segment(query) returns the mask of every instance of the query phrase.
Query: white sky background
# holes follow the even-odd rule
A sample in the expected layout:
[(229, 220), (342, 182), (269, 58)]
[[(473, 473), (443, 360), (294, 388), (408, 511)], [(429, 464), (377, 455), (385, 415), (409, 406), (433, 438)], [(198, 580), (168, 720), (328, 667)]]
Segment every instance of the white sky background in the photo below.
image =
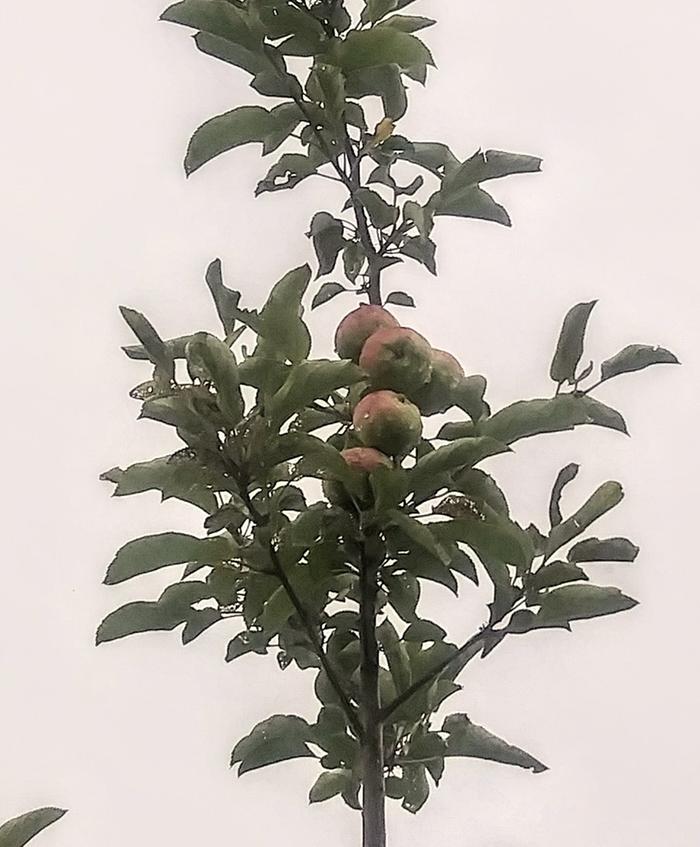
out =
[[(4, 512), (0, 676), (0, 820), (44, 803), (70, 807), (71, 814), (41, 838), (46, 847), (215, 844), (357, 846), (359, 820), (338, 801), (308, 809), (305, 796), (317, 773), (314, 762), (288, 763), (237, 779), (226, 767), (233, 742), (274, 711), (314, 716), (310, 675), (277, 671), (275, 660), (250, 657), (225, 666), (226, 626), (220, 624), (184, 650), (176, 633), (147, 635), (93, 648), (94, 628), (105, 614), (125, 601), (155, 597), (170, 573), (103, 588), (102, 575), (115, 549), (133, 536), (170, 529), (198, 531), (197, 510), (159, 502), (156, 493), (113, 501), (98, 472), (167, 452), (173, 442), (159, 425), (135, 421), (137, 405), (126, 393), (145, 373), (117, 349), (131, 340), (115, 309), (120, 302), (145, 311), (165, 336), (217, 327), (202, 278), (207, 262), (220, 255), (229, 282), (256, 306), (273, 280), (312, 256), (303, 231), (316, 208), (337, 209), (341, 196), (330, 183), (310, 180), (296, 191), (253, 199), (253, 187), (267, 167), (252, 146), (223, 156), (186, 182), (180, 165), (190, 131), (213, 114), (254, 99), (243, 74), (196, 52), (186, 30), (156, 21), (163, 0), (60, 0), (2, 6), (4, 306), (1, 313), (5, 379), (2, 423)], [(586, 352), (599, 361), (631, 342), (660, 343), (675, 349), (685, 365), (621, 377), (598, 394), (624, 411), (634, 438), (597, 430), (532, 439), (491, 464), (521, 521), (544, 520), (549, 489), (559, 467), (576, 460), (584, 467), (564, 502), (573, 509), (605, 478), (622, 480), (628, 497), (595, 534), (627, 534), (643, 547), (636, 565), (591, 566), (601, 583), (616, 583), (643, 602), (633, 613), (577, 625), (573, 634), (546, 632), (508, 640), (484, 663), (471, 665), (451, 706), (551, 765), (543, 776), (489, 763), (450, 761), (443, 784), (417, 819), (391, 806), (391, 843), (472, 847), (685, 847), (700, 841), (698, 817), (697, 542), (698, 298), (698, 6), (691, 2), (501, 0), (497, 3), (421, 1), (411, 11), (441, 18), (426, 35), (439, 65), (426, 91), (416, 90), (401, 131), (414, 139), (447, 141), (461, 157), (481, 146), (543, 155), (544, 173), (491, 184), (514, 218), (515, 228), (451, 219), (438, 221), (439, 280), (408, 264), (385, 276), (414, 295), (420, 308), (400, 316), (461, 359), (468, 372), (486, 374), (493, 406), (551, 392), (547, 372), (561, 318), (573, 303), (598, 297)], [(465, 638), (481, 620), (480, 606), (467, 586), (462, 606), (437, 589), (429, 593), (426, 615), (449, 621), (452, 638)], [(333, 327), (353, 302), (338, 300), (311, 318), (318, 354), (328, 354)]]

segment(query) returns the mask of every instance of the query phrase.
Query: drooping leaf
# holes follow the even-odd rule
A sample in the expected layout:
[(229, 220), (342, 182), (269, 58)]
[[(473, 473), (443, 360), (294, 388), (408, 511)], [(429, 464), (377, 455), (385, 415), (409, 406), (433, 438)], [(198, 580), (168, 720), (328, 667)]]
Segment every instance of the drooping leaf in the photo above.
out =
[(205, 280), (214, 301), (218, 316), (227, 335), (233, 332), (236, 319), (239, 315), (240, 292), (227, 288), (223, 282), (221, 259), (216, 259), (211, 262), (206, 271)]
[(635, 372), (656, 364), (679, 364), (677, 357), (671, 352), (661, 347), (635, 344), (626, 347), (614, 356), (602, 363), (601, 368), (601, 380), (607, 380), (624, 373)]
[(50, 807), (35, 810), (9, 820), (0, 826), (0, 847), (23, 847), (32, 839), (46, 828), (56, 822), (66, 814), (66, 810)]
[(384, 229), (390, 227), (395, 223), (398, 212), (396, 208), (392, 206), (383, 199), (380, 194), (368, 188), (359, 188), (354, 194), (360, 201), (368, 213), (372, 225), (378, 229)]
[(491, 509), (488, 505), (484, 504), (479, 517), (468, 515), (446, 521), (432, 522), (431, 529), (438, 538), (466, 544), (473, 549), (482, 561), (493, 559), (519, 566), (527, 566), (532, 560), (534, 553), (532, 542), (526, 532), (515, 523)]
[(393, 625), (389, 619), (385, 619), (377, 628), (377, 637), (387, 661), (391, 673), (398, 692), (405, 690), (411, 683), (411, 669), (409, 657), (406, 648)]
[(406, 89), (402, 79), (401, 70), (398, 64), (387, 64), (371, 67), (367, 67), (347, 72), (346, 89), (348, 95), (359, 99), (372, 95), (380, 97), (382, 101), (384, 114), (395, 121), (404, 116), (408, 105)]
[(437, 275), (436, 254), (437, 246), (435, 242), (430, 239), (423, 239), (420, 237), (410, 237), (405, 239), (400, 249), (401, 254), (413, 259), (421, 264), (428, 269), (431, 274)]
[(443, 628), (431, 621), (427, 620), (417, 620), (408, 626), (403, 635), (404, 640), (410, 642), (416, 642), (420, 643), (441, 641), (445, 638), (447, 634)]
[(574, 384), (576, 369), (583, 353), (585, 333), (590, 315), (597, 301), (581, 303), (571, 308), (564, 320), (550, 369), (550, 378), (559, 384), (566, 382)]
[(161, 16), (161, 20), (177, 23), (221, 38), (255, 52), (261, 51), (262, 46), (261, 34), (250, 27), (246, 12), (226, 0), (183, 0), (166, 9)]
[(626, 595), (616, 588), (591, 585), (565, 585), (541, 595), (539, 611), (537, 617), (539, 621), (550, 625), (557, 624), (562, 625), (574, 620), (594, 618), (628, 610), (638, 605), (637, 601)]
[(312, 239), (318, 262), (318, 269), (317, 278), (331, 273), (334, 269), (339, 255), (345, 244), (343, 233), (343, 222), (326, 212), (317, 212), (312, 219), (309, 234)]
[(491, 436), (505, 444), (511, 444), (521, 439), (539, 434), (571, 430), (580, 425), (595, 425), (627, 433), (626, 425), (621, 415), (613, 409), (588, 396), (577, 396), (573, 394), (567, 394), (548, 399), (539, 399), (519, 401), (499, 411), (479, 425), (480, 434)]
[(509, 509), (507, 501), (503, 492), (492, 477), (479, 468), (468, 468), (461, 471), (452, 478), (456, 489), (475, 501), (477, 505), (486, 504), (491, 507), (494, 511), (507, 517), (509, 516)]
[(313, 310), (326, 303), (338, 295), (348, 290), (341, 284), (337, 282), (328, 282), (323, 284), (314, 296), (311, 307)]
[(484, 397), (487, 386), (486, 378), (481, 375), (471, 375), (463, 379), (454, 394), (455, 398), (455, 404), (469, 415), (472, 421), (476, 422), (489, 415), (490, 411), (488, 404), (485, 402)]
[(613, 508), (623, 499), (624, 493), (620, 483), (613, 481), (608, 481), (600, 486), (574, 515), (552, 528), (545, 546), (545, 553), (548, 558), (554, 552), (580, 534), (597, 519)]
[(398, 510), (392, 510), (387, 513), (387, 525), (397, 527), (408, 538), (435, 558), (445, 564), (449, 564), (449, 556), (447, 552), (437, 540), (435, 536), (427, 526), (416, 519)]
[(203, 564), (212, 564), (228, 560), (235, 555), (236, 548), (231, 538), (223, 536), (199, 538), (183, 533), (167, 532), (143, 537), (129, 542), (118, 551), (107, 572), (104, 582), (109, 585), (117, 584), (133, 577), (172, 565), (196, 562)]
[(255, 769), (290, 759), (314, 757), (307, 743), (313, 740), (312, 729), (304, 719), (293, 715), (276, 715), (256, 725), (249, 735), (239, 741), (232, 752), (231, 765), (239, 764), (238, 773), (240, 775)]
[(354, 779), (351, 771), (344, 769), (335, 769), (321, 774), (312, 787), (309, 794), (309, 802), (313, 804), (326, 801), (341, 794), (353, 785)]
[(393, 292), (388, 295), (385, 302), (386, 304), (397, 305), (407, 307), (415, 307), (415, 303), (414, 298), (404, 292)]
[(549, 507), (550, 527), (556, 526), (562, 522), (562, 516), (560, 506), (561, 497), (564, 489), (578, 474), (580, 467), (577, 463), (570, 463), (561, 470), (557, 476), (551, 494)]
[(605, 539), (591, 538), (583, 540), (572, 546), (567, 555), (569, 562), (635, 562), (640, 548), (627, 539), (619, 537)]
[(402, 766), (402, 777), (404, 799), (401, 807), (415, 815), (424, 806), (428, 799), (430, 790), (427, 778), (427, 770), (425, 765), (421, 764), (411, 764)]
[(446, 757), (472, 757), (516, 766), (530, 770), (534, 773), (540, 773), (547, 770), (547, 766), (521, 749), (506, 742), (474, 723), (465, 714), (455, 714), (446, 718), (441, 731), (448, 734), (446, 745)]
[(402, 620), (410, 624), (417, 619), (416, 609), (420, 596), (420, 586), (417, 578), (409, 573), (384, 576), (384, 585), (387, 591), (388, 601)]
[(269, 192), (292, 189), (302, 181), (316, 173), (319, 167), (324, 161), (324, 157), (318, 153), (315, 148), (310, 148), (309, 154), (295, 153), (284, 153), (275, 165), (271, 167), (266, 175), (258, 184), (255, 191), (256, 196)]

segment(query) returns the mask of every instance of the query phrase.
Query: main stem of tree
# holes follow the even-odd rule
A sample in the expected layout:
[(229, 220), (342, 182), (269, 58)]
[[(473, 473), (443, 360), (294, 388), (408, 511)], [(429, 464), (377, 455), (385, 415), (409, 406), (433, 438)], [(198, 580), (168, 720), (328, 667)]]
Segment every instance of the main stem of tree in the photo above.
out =
[(361, 686), (363, 731), (362, 750), (362, 805), (363, 847), (386, 847), (386, 839), (383, 738), (379, 689), (379, 649), (376, 633), (378, 575), (381, 559), (375, 558), (365, 543), (361, 563), (360, 583), (361, 605)]

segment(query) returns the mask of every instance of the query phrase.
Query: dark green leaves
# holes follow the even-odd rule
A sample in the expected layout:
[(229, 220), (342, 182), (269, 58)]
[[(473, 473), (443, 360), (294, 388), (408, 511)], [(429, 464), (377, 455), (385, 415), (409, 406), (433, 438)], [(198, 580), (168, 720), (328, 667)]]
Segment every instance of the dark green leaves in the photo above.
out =
[(35, 810), (12, 819), (0, 826), (0, 847), (22, 847), (47, 827), (62, 818), (66, 811), (61, 809), (48, 807)]
[(446, 718), (441, 731), (448, 734), (446, 750), (446, 757), (469, 757), (483, 759), (501, 763), (513, 765), (530, 770), (534, 773), (542, 773), (548, 767), (521, 749), (509, 744), (481, 727), (471, 722), (465, 714), (455, 714)]
[(553, 527), (561, 523), (562, 517), (560, 506), (561, 497), (564, 489), (577, 475), (579, 471), (579, 464), (571, 463), (562, 469), (559, 473), (555, 481), (550, 498), (549, 510), (550, 524)]
[(672, 353), (662, 347), (635, 344), (627, 346), (613, 357), (603, 362), (601, 366), (601, 379), (605, 381), (623, 373), (635, 372), (656, 364), (679, 364), (678, 358)]
[(410, 473), (410, 482), (413, 489), (417, 490), (424, 484), (439, 475), (446, 472), (455, 472), (463, 468), (471, 466), (490, 456), (508, 452), (508, 447), (503, 443), (490, 437), (475, 437), (458, 439), (431, 452), (420, 458)]
[(581, 533), (596, 520), (613, 508), (622, 500), (624, 495), (621, 485), (614, 481), (608, 481), (599, 487), (575, 514), (552, 529), (545, 545), (545, 554), (549, 556)]
[(479, 151), (444, 177), (441, 189), (431, 199), (430, 203), (436, 215), (447, 215), (488, 220), (510, 226), (511, 221), (505, 209), (494, 201), (492, 197), (479, 186), (480, 182), (513, 174), (536, 172), (540, 170), (541, 158), (492, 150)]
[(326, 58), (329, 63), (338, 65), (344, 72), (350, 72), (366, 68), (387, 65), (397, 65), (404, 70), (415, 68), (424, 68), (434, 64), (430, 51), (419, 39), (412, 35), (391, 27), (376, 27), (368, 30), (352, 32), (342, 41), (335, 41)]
[(262, 46), (262, 37), (250, 27), (246, 14), (235, 5), (224, 0), (184, 0), (171, 6), (161, 15), (161, 19), (193, 28), (242, 46), (249, 50), (258, 51)]
[(148, 320), (141, 313), (126, 307), (120, 307), (120, 311), (124, 319), (141, 343), (146, 352), (164, 380), (171, 380), (174, 376), (174, 359), (171, 351)]
[(239, 424), (244, 412), (244, 401), (241, 393), (239, 372), (234, 355), (227, 345), (215, 337), (207, 333), (197, 333), (187, 345), (186, 352), (189, 366), (199, 375), (206, 375), (215, 388), (217, 405), (231, 427)]
[(339, 294), (343, 293), (347, 290), (342, 284), (335, 282), (327, 282), (322, 285), (314, 296), (311, 306), (312, 310), (328, 302)]
[(269, 403), (268, 412), (275, 425), (279, 426), (296, 412), (302, 409), (314, 400), (326, 397), (339, 388), (348, 387), (362, 378), (363, 372), (351, 362), (346, 360), (316, 360), (302, 362), (294, 366), (285, 382)]
[(334, 769), (321, 774), (312, 787), (309, 793), (309, 802), (313, 804), (326, 801), (347, 791), (353, 788), (354, 780), (352, 772), (344, 769)]
[(624, 594), (617, 588), (588, 585), (566, 585), (548, 592), (541, 597), (537, 619), (543, 626), (564, 625), (574, 620), (585, 619), (608, 615), (631, 609), (638, 604), (636, 600)]
[(587, 325), (591, 312), (597, 301), (577, 304), (567, 314), (564, 320), (558, 341), (554, 357), (550, 367), (550, 378), (559, 384), (566, 382), (575, 383), (576, 369), (583, 353), (584, 339)]
[(545, 433), (570, 430), (579, 425), (596, 425), (626, 433), (627, 429), (624, 419), (617, 411), (588, 396), (579, 396), (572, 394), (567, 394), (548, 399), (539, 399), (519, 401), (501, 410), (479, 425), (480, 432), (506, 444), (511, 444), (523, 438)]
[[(209, 618), (207, 626), (219, 619), (217, 614), (213, 619), (208, 616), (217, 610), (210, 609), (193, 610), (192, 605), (212, 597), (212, 590), (206, 583), (198, 581), (184, 581), (167, 587), (156, 602), (139, 601), (126, 604), (108, 615), (97, 629), (96, 644), (100, 644), (147, 631), (171, 631), (181, 624), (191, 622), (195, 627), (203, 614)], [(200, 630), (191, 637), (196, 637)]]
[(343, 222), (326, 212), (317, 212), (311, 222), (309, 234), (312, 239), (318, 262), (318, 270), (317, 277), (323, 276), (332, 272), (335, 267), (338, 257), (345, 244), (343, 233)]
[(207, 162), (224, 152), (245, 144), (258, 142), (264, 145), (263, 152), (268, 153), (277, 148), (294, 130), (303, 117), (295, 103), (281, 105), (270, 111), (260, 106), (242, 106), (210, 119), (196, 130), (190, 141), (185, 160), (185, 171), (189, 175)]
[(197, 562), (203, 564), (211, 564), (227, 560), (235, 554), (235, 547), (231, 539), (223, 536), (200, 539), (183, 533), (167, 532), (161, 534), (146, 536), (129, 542), (119, 550), (109, 567), (104, 582), (109, 585), (117, 584), (138, 575), (154, 571), (167, 566)]
[(249, 735), (239, 741), (232, 753), (231, 766), (240, 763), (238, 770), (239, 775), (258, 768), (290, 759), (314, 757), (307, 743), (313, 740), (312, 730), (308, 723), (300, 717), (292, 715), (276, 715), (256, 725)]
[(590, 538), (577, 543), (569, 550), (567, 558), (572, 562), (634, 562), (639, 552), (639, 548), (626, 538), (616, 537), (606, 539)]
[(535, 591), (554, 587), (571, 582), (584, 581), (588, 580), (586, 573), (579, 567), (573, 563), (560, 561), (555, 561), (547, 564), (537, 570), (528, 581), (528, 588)]

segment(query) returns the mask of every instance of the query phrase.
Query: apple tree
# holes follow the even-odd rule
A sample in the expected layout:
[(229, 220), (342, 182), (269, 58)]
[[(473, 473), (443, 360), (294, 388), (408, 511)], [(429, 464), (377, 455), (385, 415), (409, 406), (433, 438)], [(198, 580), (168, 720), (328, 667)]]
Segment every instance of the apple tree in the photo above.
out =
[[(465, 373), (459, 362), (401, 322), (391, 308), (415, 306), (406, 292), (383, 290), (384, 270), (409, 260), (436, 274), (436, 232), (444, 215), (511, 225), (509, 214), (490, 193), (493, 180), (540, 171), (538, 157), (489, 149), (463, 157), (441, 142), (406, 137), (399, 130), (412, 88), (425, 83), (434, 62), (422, 33), (435, 22), (412, 12), (415, 0), (184, 0), (169, 7), (161, 18), (193, 30), (196, 49), (248, 75), (255, 101), (213, 117), (194, 132), (184, 157), (187, 175), (241, 144), (258, 144), (273, 161), (257, 183), (256, 194), (291, 190), (305, 180), (332, 179), (342, 186), (346, 198), (342, 208), (318, 211), (307, 226), (315, 261), (280, 274), (261, 309), (252, 308), (224, 280), (221, 263), (214, 259), (204, 275), (222, 328), (171, 339), (137, 310), (121, 309), (136, 342), (124, 352), (151, 372), (131, 392), (145, 418), (163, 423), (179, 440), (164, 455), (103, 473), (118, 497), (153, 490), (191, 504), (203, 516), (200, 536), (172, 530), (126, 542), (109, 565), (105, 581), (111, 586), (166, 567), (174, 579), (158, 598), (137, 599), (109, 614), (97, 629), (98, 644), (147, 631), (180, 629), (185, 645), (216, 626), (227, 643), (226, 662), (251, 654), (274, 654), (282, 671), (291, 666), (309, 675), (319, 704), (316, 716), (278, 714), (263, 719), (235, 745), (230, 761), (239, 774), (297, 757), (316, 758), (320, 770), (309, 794), (312, 803), (338, 798), (362, 814), (362, 847), (385, 847), (387, 799), (418, 813), (452, 758), (486, 759), (540, 773), (547, 767), (534, 756), (458, 713), (438, 719), (469, 663), (487, 656), (503, 642), (541, 628), (569, 630), (573, 622), (628, 610), (637, 603), (617, 588), (590, 580), (590, 563), (635, 560), (639, 549), (624, 537), (597, 538), (592, 524), (622, 501), (622, 485), (603, 480), (573, 514), (562, 514), (561, 496), (579, 469), (571, 463), (552, 481), (548, 526), (523, 525), (511, 514), (506, 493), (483, 465), (524, 438), (592, 425), (627, 433), (622, 415), (593, 396), (599, 384), (657, 364), (678, 361), (660, 346), (630, 345), (599, 365), (582, 366), (586, 328), (595, 303), (578, 303), (565, 317), (551, 363), (552, 394), (491, 410), (484, 376)], [(427, 618), (420, 590), (429, 581), (457, 595), (481, 581), (492, 586), (492, 599), (470, 637), (455, 644), (439, 621)], [(313, 359), (304, 313), (340, 296), (357, 300), (335, 331), (336, 359)]]

